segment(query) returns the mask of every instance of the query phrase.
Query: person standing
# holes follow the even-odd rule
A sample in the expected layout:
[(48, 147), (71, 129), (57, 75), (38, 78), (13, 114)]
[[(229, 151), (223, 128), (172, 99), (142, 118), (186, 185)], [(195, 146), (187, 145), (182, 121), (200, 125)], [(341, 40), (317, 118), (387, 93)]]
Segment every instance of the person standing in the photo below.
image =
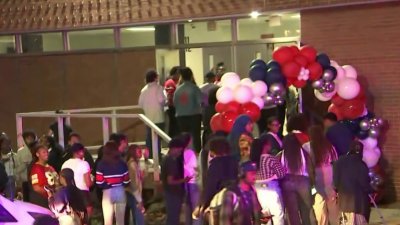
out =
[(173, 100), (174, 95), (180, 77), (179, 70), (180, 66), (175, 66), (170, 70), (169, 75), (169, 79), (167, 79), (164, 85), (165, 92), (167, 97), (167, 102), (168, 108), (167, 113), (169, 122), (168, 129), (168, 133), (170, 137), (174, 137), (179, 134), (178, 124), (176, 118), (176, 111)]
[(113, 218), (115, 215), (116, 225), (124, 225), (124, 218), (126, 203), (126, 198), (124, 186), (127, 186), (130, 182), (127, 165), (121, 158), (117, 143), (110, 141), (104, 145), (103, 150), (103, 157), (97, 166), (96, 171), (96, 183), (100, 189), (101, 188), (103, 193), (102, 198), (102, 205), (103, 211), (104, 225), (113, 225)]
[(347, 221), (346, 225), (364, 225), (368, 224), (371, 209), (370, 206), (369, 194), (373, 192), (373, 190), (370, 184), (370, 178), (368, 174), (368, 166), (362, 161), (363, 153), (363, 144), (358, 141), (353, 141), (350, 145), (350, 149), (348, 154), (340, 157), (339, 158), (334, 165), (333, 174), (333, 182), (338, 194), (339, 209), (342, 213)]
[(175, 225), (179, 224), (180, 219), (181, 207), (184, 200), (185, 191), (183, 185), (193, 178), (191, 177), (184, 177), (183, 167), (183, 163), (181, 160), (184, 148), (185, 148), (183, 141), (179, 138), (175, 138), (170, 141), (169, 146), (169, 150), (167, 155), (164, 159), (162, 163), (161, 170), (161, 178), (164, 190), (165, 199), (166, 203), (166, 210), (167, 216), (166, 221), (166, 225)]
[(16, 155), (12, 149), (11, 146), (11, 142), (8, 137), (4, 132), (0, 136), (0, 142), (1, 160), (5, 168), (8, 177), (8, 181), (5, 189), (4, 192), (5, 193), (7, 198), (13, 201), (16, 195), (16, 176), (15, 171), (16, 167), (16, 163), (15, 159)]
[(215, 84), (216, 76), (213, 72), (210, 71), (205, 75), (206, 83), (205, 83), (199, 87), (202, 93), (202, 107), (205, 108), (209, 105), (208, 101), (209, 97), (209, 92), (214, 88), (218, 87), (219, 86)]
[[(158, 73), (154, 70), (149, 70), (146, 74), (146, 85), (141, 91), (138, 102), (139, 106), (143, 109), (145, 116), (149, 118), (152, 122), (162, 130), (164, 129), (164, 107), (166, 99), (164, 93), (163, 88), (158, 82)], [(147, 126), (146, 128), (147, 132), (146, 141), (146, 145), (150, 150), (150, 158), (154, 158), (152, 156), (153, 152), (152, 147), (152, 139), (151, 128)], [(161, 155), (161, 151), (160, 140), (159, 138), (158, 145), (158, 150), (159, 159)]]
[(215, 72), (216, 76), (215, 80), (215, 84), (219, 85), (221, 81), (221, 79), (224, 74), (226, 70), (224, 62), (219, 62), (215, 67)]
[(47, 163), (49, 156), (49, 152), (46, 146), (38, 144), (34, 146), (33, 150), (35, 154), (35, 159), (33, 164), (29, 172), (29, 179), (32, 185), (32, 191), (30, 194), (30, 202), (43, 207), (48, 208), (48, 193), (45, 189), (49, 189), (54, 191), (57, 185), (58, 179), (58, 175), (54, 168)]
[(210, 121), (211, 123), (211, 118), (217, 113), (215, 107), (218, 101), (216, 95), (217, 92), (219, 88), (220, 87), (216, 86), (209, 91), (208, 96), (208, 103), (207, 107), (204, 108), (202, 121), (203, 123), (203, 131), (202, 138), (203, 150), (209, 138), (212, 134), (213, 132), (211, 128)]
[[(71, 151), (71, 146), (75, 144), (76, 143), (81, 143), (81, 137), (78, 133), (74, 132), (73, 132), (69, 135), (68, 140), (68, 144), (63, 154), (62, 155), (62, 161), (63, 163), (73, 157), (73, 153)], [(89, 165), (92, 170), (92, 171), (94, 175), (95, 170), (93, 170), (95, 165), (93, 158), (89, 151), (85, 148), (84, 151), (84, 159)]]
[(269, 152), (273, 155), (277, 155), (282, 149), (282, 140), (280, 136), (279, 137), (279, 132), (281, 127), (281, 123), (280, 123), (278, 118), (276, 117), (269, 117), (267, 120), (267, 124), (268, 132), (261, 135), (261, 137), (265, 137), (269, 142), (271, 145), (271, 152)]
[(314, 205), (314, 209), (318, 225), (333, 225), (338, 224), (338, 219), (339, 213), (336, 198), (336, 193), (333, 186), (333, 170), (332, 165), (338, 158), (337, 154), (332, 145), (326, 137), (322, 126), (314, 126), (310, 128), (310, 139), (311, 155), (313, 159), (315, 167), (315, 187), (317, 192), (315, 196)]
[(181, 79), (183, 83), (176, 89), (173, 100), (176, 110), (176, 116), (180, 132), (189, 132), (193, 138), (194, 149), (198, 154), (201, 149), (201, 121), (202, 117), (201, 102), (202, 96), (201, 92), (199, 88), (193, 81), (193, 73), (191, 69), (187, 67), (180, 68)]
[(228, 136), (228, 140), (232, 150), (231, 152), (234, 157), (239, 161), (244, 162), (250, 160), (250, 150), (253, 139), (252, 133), (254, 124), (250, 117), (247, 115), (240, 115), (235, 121), (232, 128), (231, 132)]
[(93, 183), (91, 177), (91, 169), (88, 163), (84, 160), (84, 156), (85, 148), (81, 143), (76, 143), (71, 146), (70, 150), (73, 155), (74, 156), (63, 164), (61, 169), (65, 169), (67, 168), (72, 170), (74, 174), (74, 179), (76, 186), (81, 191), (83, 195), (87, 213), (89, 217), (91, 216), (93, 211), (93, 207), (91, 199), (89, 190)]
[(285, 175), (285, 170), (280, 163), (279, 158), (275, 156), (271, 153), (272, 149), (270, 144), (267, 138), (263, 137), (258, 139), (255, 139), (252, 145), (252, 153), (260, 153), (259, 157), (254, 157), (259, 159), (254, 161), (257, 165), (257, 178), (255, 186), (258, 198), (262, 208), (262, 213), (272, 216), (272, 220), (274, 225), (284, 225), (284, 213), (281, 195), (281, 189), (279, 183), (279, 179), (282, 179)]
[(337, 117), (335, 114), (330, 112), (331, 113), (327, 113), (324, 117), (324, 125), (326, 132), (326, 136), (330, 142), (334, 146), (337, 153), (339, 157), (343, 155), (346, 155), (349, 149), (351, 143), (354, 138), (354, 135), (349, 128), (348, 128), (343, 124), (338, 122)]
[(31, 151), (29, 147), (36, 139), (36, 134), (32, 131), (25, 131), (22, 135), (24, 142), (24, 146), (23, 146), (19, 149), (18, 150), (15, 158), (16, 166), (15, 170), (17, 185), (17, 189), (21, 190), (22, 192), (24, 202), (25, 201), (29, 201), (29, 188), (28, 175), (27, 177), (28, 172), (28, 168), (29, 166), (32, 162), (32, 156)]
[(256, 192), (253, 188), (256, 180), (257, 167), (255, 163), (249, 161), (241, 164), (240, 166), (239, 183), (231, 187), (225, 188), (214, 197), (210, 206), (210, 225), (261, 225), (261, 208), (257, 198)]
[(297, 136), (295, 133), (290, 133), (283, 140), (283, 149), (281, 156), (281, 163), (287, 172), (281, 182), (282, 194), (285, 208), (287, 212), (289, 221), (291, 225), (316, 225), (316, 220), (313, 208), (312, 209), (311, 179), (313, 176), (311, 159), (307, 152), (303, 149)]

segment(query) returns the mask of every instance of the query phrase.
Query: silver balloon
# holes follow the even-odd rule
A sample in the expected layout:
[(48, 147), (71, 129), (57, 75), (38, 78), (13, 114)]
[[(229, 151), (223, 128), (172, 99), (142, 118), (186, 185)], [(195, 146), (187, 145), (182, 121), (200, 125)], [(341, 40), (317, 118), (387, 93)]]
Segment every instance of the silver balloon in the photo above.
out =
[(369, 130), (369, 137), (377, 139), (375, 138), (378, 138), (379, 134), (380, 133), (378, 129), (375, 129), (373, 128)]
[(275, 102), (276, 105), (283, 105), (284, 104), (284, 100), (282, 99), (276, 99)]
[(275, 96), (273, 96), (269, 93), (265, 96), (264, 100), (265, 106), (271, 106), (275, 104)]
[(323, 88), (324, 84), (324, 81), (322, 80), (317, 80), (313, 82), (312, 85), (313, 88), (319, 90), (322, 88)]
[(329, 82), (325, 83), (325, 91), (329, 93), (334, 91), (335, 90), (335, 86), (334, 82)]
[(286, 91), (286, 88), (280, 83), (275, 83), (271, 85), (269, 89), (271, 93), (275, 95), (279, 95), (281, 96), (285, 95)]
[(381, 118), (376, 118), (377, 123), (379, 127), (382, 127), (384, 124), (384, 120)]
[(368, 119), (365, 119), (361, 121), (360, 124), (360, 129), (364, 131), (368, 131), (370, 128), (370, 124)]
[(328, 81), (330, 82), (334, 80), (335, 76), (335, 74), (330, 70), (325, 70), (325, 71), (322, 76), (322, 78), (324, 81)]

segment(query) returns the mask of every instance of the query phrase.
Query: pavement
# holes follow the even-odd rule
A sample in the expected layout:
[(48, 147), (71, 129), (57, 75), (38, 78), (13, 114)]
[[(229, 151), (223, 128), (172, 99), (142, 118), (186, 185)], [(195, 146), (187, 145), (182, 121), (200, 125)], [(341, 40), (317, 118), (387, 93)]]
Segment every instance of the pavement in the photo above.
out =
[(378, 209), (376, 208), (372, 208), (371, 213), (370, 221), (369, 225), (400, 225), (400, 202), (390, 204), (386, 205), (378, 205)]

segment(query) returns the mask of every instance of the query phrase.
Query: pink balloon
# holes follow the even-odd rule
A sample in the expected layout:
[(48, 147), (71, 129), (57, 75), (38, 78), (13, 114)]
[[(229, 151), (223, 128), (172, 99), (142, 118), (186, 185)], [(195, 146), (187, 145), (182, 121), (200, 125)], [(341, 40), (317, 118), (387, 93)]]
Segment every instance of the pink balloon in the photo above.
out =
[(343, 68), (345, 72), (345, 77), (350, 78), (356, 79), (357, 77), (357, 72), (355, 68), (353, 66), (349, 65), (345, 65), (341, 68)]
[(256, 104), (259, 108), (261, 110), (264, 106), (264, 100), (260, 97), (254, 97), (252, 100), (252, 102)]
[(253, 99), (253, 94), (252, 90), (249, 86), (243, 85), (238, 85), (234, 90), (234, 98), (238, 103), (243, 104), (249, 102)]
[(374, 148), (376, 149), (364, 149), (363, 152), (363, 161), (367, 164), (368, 168), (371, 168), (375, 166), (378, 162), (381, 154), (379, 148)]
[(241, 85), (245, 85), (251, 87), (253, 83), (253, 81), (249, 78), (245, 78), (241, 80), (240, 83)]
[(228, 87), (224, 86), (220, 88), (219, 88), (216, 94), (217, 98), (218, 101), (224, 104), (225, 104), (234, 100), (234, 94), (232, 89)]
[(254, 95), (258, 97), (262, 97), (265, 96), (268, 90), (268, 88), (266, 84), (265, 83), (265, 82), (259, 80), (252, 83), (252, 87)]
[(377, 147), (378, 142), (377, 139), (370, 137), (367, 138), (363, 140), (361, 140), (361, 141), (364, 146), (364, 150), (371, 150)]
[(360, 91), (360, 85), (356, 79), (349, 78), (345, 78), (343, 79), (338, 81), (338, 85), (337, 83), (338, 89), (337, 94), (342, 98), (348, 100), (355, 98), (359, 93)]
[(232, 88), (232, 89), (240, 83), (240, 79), (239, 75), (233, 72), (227, 72), (229, 73), (225, 73), (221, 78), (221, 86), (224, 86)]

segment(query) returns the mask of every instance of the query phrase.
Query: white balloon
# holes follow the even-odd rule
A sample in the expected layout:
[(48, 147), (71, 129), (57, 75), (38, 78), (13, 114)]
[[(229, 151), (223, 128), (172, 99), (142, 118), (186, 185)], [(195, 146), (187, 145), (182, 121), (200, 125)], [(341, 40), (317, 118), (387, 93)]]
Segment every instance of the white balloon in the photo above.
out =
[(232, 89), (240, 83), (240, 79), (239, 75), (233, 72), (226, 72), (221, 78), (221, 86), (226, 86), (232, 88)]
[(332, 60), (330, 60), (330, 65), (334, 67), (340, 66), (339, 65), (336, 61)]
[(260, 97), (254, 97), (252, 100), (252, 102), (256, 104), (260, 109), (261, 110), (264, 106), (264, 100)]
[(356, 79), (357, 77), (357, 72), (355, 68), (353, 66), (349, 65), (345, 65), (341, 68), (343, 68), (345, 72), (345, 77), (350, 78)]
[(249, 78), (245, 78), (241, 80), (240, 83), (241, 85), (245, 85), (251, 87), (253, 83), (253, 81)]
[(239, 103), (243, 104), (248, 102), (252, 100), (253, 98), (253, 94), (252, 90), (249, 86), (243, 85), (238, 85), (234, 90), (234, 99)]
[(341, 80), (340, 79), (337, 85), (338, 87), (338, 92), (337, 90), (338, 95), (344, 99), (349, 100), (354, 98), (359, 94), (360, 90), (360, 85), (356, 79), (349, 78), (345, 78)]
[(228, 87), (224, 86), (224, 87), (219, 88), (216, 94), (217, 100), (222, 103), (225, 104), (232, 101), (234, 98), (234, 94), (232, 89)]
[(338, 67), (335, 67), (337, 71), (337, 75), (335, 81), (339, 81), (344, 78), (345, 78), (345, 70), (340, 66), (336, 66)]
[(268, 88), (266, 84), (265, 83), (265, 82), (259, 80), (252, 83), (252, 89), (255, 96), (261, 97), (265, 96), (268, 90)]
[(367, 150), (371, 150), (377, 147), (378, 142), (377, 139), (370, 137), (367, 138), (363, 140), (360, 141), (362, 142), (364, 146), (364, 150), (369, 149)]
[(380, 156), (380, 151), (377, 147), (377, 151), (376, 149), (364, 149), (363, 152), (363, 161), (367, 164), (368, 168), (372, 168), (373, 167), (378, 163)]
[(325, 96), (324, 94), (319, 92), (318, 90), (314, 90), (315, 97), (319, 100), (325, 102), (331, 100), (332, 96), (328, 97), (330, 96)]

